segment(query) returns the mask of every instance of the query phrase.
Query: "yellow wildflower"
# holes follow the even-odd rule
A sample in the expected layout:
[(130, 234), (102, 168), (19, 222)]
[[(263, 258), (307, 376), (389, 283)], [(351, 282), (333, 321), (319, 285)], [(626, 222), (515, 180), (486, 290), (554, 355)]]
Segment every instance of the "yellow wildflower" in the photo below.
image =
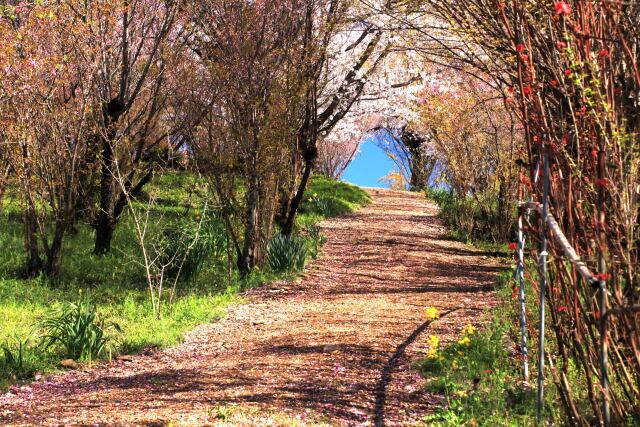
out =
[(467, 326), (463, 328), (463, 333), (470, 335), (474, 334), (477, 330), (477, 328), (471, 324), (468, 324)]
[(438, 309), (434, 307), (427, 307), (425, 310), (425, 318), (428, 320), (434, 320), (438, 318), (439, 318), (440, 314)]
[(468, 336), (464, 336), (464, 337), (459, 340), (458, 339), (458, 344), (467, 346), (468, 345), (470, 344), (470, 340)]
[(461, 397), (465, 397), (467, 396), (467, 392), (465, 391), (457, 391), (456, 394), (457, 396), (463, 398)]
[(438, 355), (439, 342), (439, 338), (438, 337), (434, 335), (429, 335), (428, 340), (429, 348), (427, 352), (427, 357), (430, 358), (436, 358)]

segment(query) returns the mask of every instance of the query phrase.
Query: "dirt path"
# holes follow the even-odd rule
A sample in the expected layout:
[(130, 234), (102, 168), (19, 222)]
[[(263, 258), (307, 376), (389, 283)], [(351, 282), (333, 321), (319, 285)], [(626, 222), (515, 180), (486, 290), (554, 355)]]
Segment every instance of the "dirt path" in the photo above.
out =
[[(455, 339), (463, 325), (479, 321), (482, 311), (493, 304), (491, 288), (497, 268), (489, 258), (459, 243), (443, 239), (445, 231), (436, 217), (436, 208), (418, 195), (401, 192), (370, 190), (375, 203), (355, 214), (322, 223), (328, 241), (321, 256), (298, 282), (276, 283), (249, 293), (246, 304), (233, 307), (224, 320), (199, 327), (187, 336), (185, 343), (173, 349), (114, 362), (91, 370), (62, 373), (0, 397), (0, 424), (71, 425), (270, 425), (413, 425), (442, 399), (421, 390), (422, 381), (410, 365), (427, 350), (427, 335), (436, 334), (444, 341)], [(447, 315), (432, 323), (424, 321), (424, 307), (435, 306)]]

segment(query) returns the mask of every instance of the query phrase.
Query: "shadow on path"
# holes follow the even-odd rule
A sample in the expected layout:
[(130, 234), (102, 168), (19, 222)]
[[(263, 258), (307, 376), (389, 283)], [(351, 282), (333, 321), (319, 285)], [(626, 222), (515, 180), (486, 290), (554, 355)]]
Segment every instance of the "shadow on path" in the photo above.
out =
[[(388, 385), (391, 381), (393, 372), (399, 364), (400, 360), (404, 355), (407, 347), (412, 343), (434, 322), (439, 319), (432, 319), (425, 322), (415, 329), (411, 335), (397, 347), (394, 353), (384, 366), (381, 372), (380, 378), (376, 387), (376, 395), (374, 411), (375, 416), (374, 421), (375, 427), (384, 427), (385, 423), (385, 407), (387, 396), (386, 390)], [(457, 308), (442, 313), (441, 318), (460, 309)]]

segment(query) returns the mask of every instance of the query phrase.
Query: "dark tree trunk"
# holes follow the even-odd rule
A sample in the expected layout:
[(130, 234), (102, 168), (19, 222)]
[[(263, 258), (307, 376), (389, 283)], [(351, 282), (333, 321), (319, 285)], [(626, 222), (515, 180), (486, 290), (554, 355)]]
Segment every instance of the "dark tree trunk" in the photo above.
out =
[(32, 200), (27, 201), (29, 205), (25, 215), (25, 244), (27, 252), (27, 258), (24, 272), (26, 277), (33, 277), (38, 275), (42, 270), (43, 264), (39, 255), (37, 231), (37, 221), (35, 209)]
[(290, 236), (293, 231), (293, 227), (296, 215), (301, 202), (304, 196), (304, 193), (313, 168), (313, 161), (305, 161), (305, 165), (303, 175), (295, 195), (291, 201), (288, 215), (282, 227), (281, 233), (286, 236)]
[(0, 212), (2, 212), (4, 195), (8, 184), (10, 172), (11, 172), (11, 167), (8, 163), (1, 172), (0, 179)]
[(413, 163), (418, 167), (414, 167), (411, 171), (410, 187), (410, 191), (420, 191), (426, 188), (428, 184), (428, 177), (426, 176), (426, 172), (422, 164)]
[(47, 249), (47, 257), (44, 269), (45, 273), (50, 277), (56, 277), (59, 273), (61, 260), (63, 239), (66, 227), (62, 224), (56, 224), (54, 235), (51, 245)]
[(258, 184), (259, 179), (254, 168), (249, 183), (249, 189), (247, 193), (246, 222), (246, 226), (244, 235), (243, 248), (238, 258), (237, 265), (241, 275), (245, 276), (255, 267), (256, 259), (256, 247), (258, 244), (258, 224), (259, 194)]
[(276, 214), (275, 220), (282, 230), (288, 217), (292, 199), (295, 195), (296, 191), (296, 178), (298, 177), (301, 160), (298, 152), (297, 151), (292, 154), (291, 163), (291, 174), (286, 184), (282, 186), (280, 193), (279, 202), (280, 203), (279, 208)]
[(411, 191), (421, 191), (428, 186), (430, 176), (433, 170), (432, 164), (428, 164), (430, 160), (424, 151), (424, 144), (426, 143), (426, 139), (422, 136), (414, 132), (407, 130), (406, 127), (402, 129), (401, 138), (402, 142), (406, 147), (411, 157), (411, 165), (409, 186)]
[(100, 180), (100, 194), (99, 209), (94, 226), (96, 231), (94, 250), (94, 254), (99, 255), (103, 255), (109, 252), (111, 248), (111, 242), (115, 225), (115, 219), (113, 214), (113, 210), (115, 201), (115, 180), (113, 175), (114, 157), (113, 145), (116, 135), (115, 123), (117, 122), (124, 110), (125, 106), (121, 99), (115, 98), (104, 107), (103, 113), (106, 136), (102, 142), (102, 164)]
[(113, 214), (114, 200), (114, 180), (112, 175), (113, 159), (113, 149), (110, 141), (104, 141), (103, 145), (101, 178), (100, 187), (100, 196), (99, 209), (95, 224), (96, 236), (94, 250), (94, 254), (99, 255), (104, 255), (110, 251), (114, 228)]

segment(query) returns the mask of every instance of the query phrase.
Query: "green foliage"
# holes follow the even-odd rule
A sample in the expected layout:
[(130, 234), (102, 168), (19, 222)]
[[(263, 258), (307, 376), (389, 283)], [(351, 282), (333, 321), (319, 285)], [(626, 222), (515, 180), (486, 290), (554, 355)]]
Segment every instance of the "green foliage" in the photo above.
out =
[[(536, 389), (522, 381), (522, 360), (514, 349), (515, 341), (519, 342), (519, 326), (516, 313), (517, 308), (512, 299), (513, 270), (502, 272), (498, 278), (497, 293), (502, 302), (493, 311), (491, 320), (484, 330), (468, 334), (462, 332), (459, 340), (438, 351), (435, 357), (429, 357), (420, 361), (417, 367), (427, 380), (427, 390), (445, 394), (447, 405), (424, 419), (425, 424), (431, 426), (536, 426)], [(555, 403), (559, 397), (552, 384), (547, 384), (546, 391), (545, 419), (555, 422), (561, 419), (560, 409)], [(571, 374), (568, 378), (577, 391), (582, 387)], [(530, 376), (535, 379), (535, 366), (530, 362)], [(535, 349), (535, 341), (529, 343), (530, 349)], [(536, 323), (533, 315), (530, 321)]]
[(318, 257), (320, 250), (321, 246), (325, 244), (327, 239), (322, 233), (320, 227), (316, 225), (311, 225), (305, 230), (309, 237), (309, 251), (311, 255), (314, 259)]
[(424, 376), (429, 380), (427, 387), (430, 391), (445, 394), (448, 406), (425, 418), (427, 425), (441, 426), (477, 425), (482, 426), (510, 426), (533, 425), (535, 420), (535, 390), (522, 384), (518, 379), (519, 373), (514, 358), (509, 355), (505, 338), (509, 328), (507, 324), (496, 318), (485, 331), (472, 334), (448, 346), (435, 357), (421, 361), (419, 367)]
[(44, 348), (61, 348), (66, 358), (77, 360), (86, 360), (90, 361), (106, 355), (110, 355), (115, 332), (122, 333), (119, 325), (113, 322), (106, 322), (99, 317), (96, 305), (85, 296), (74, 303), (66, 303), (54, 310), (37, 325), (42, 334)]
[(0, 361), (0, 365), (2, 369), (8, 372), (16, 379), (22, 379), (27, 377), (29, 373), (29, 369), (27, 367), (26, 355), (27, 349), (27, 340), (17, 339), (17, 346), (10, 346), (7, 342), (1, 346), (3, 357)]
[[(25, 280), (18, 278), (24, 260), (23, 243), (22, 207), (9, 192), (5, 197), (0, 217), (0, 339), (13, 354), (13, 360), (18, 360), (18, 345), (10, 344), (17, 337), (23, 338), (22, 359), (22, 372), (16, 373), (0, 354), (0, 389), (17, 380), (30, 378), (36, 371), (45, 373), (55, 367), (60, 357), (55, 348), (25, 344), (38, 320), (48, 316), (54, 304), (76, 303), (79, 292), (89, 292), (104, 323), (116, 322), (122, 329), (120, 340), (112, 342), (114, 352), (132, 353), (150, 347), (165, 347), (180, 344), (184, 333), (199, 324), (216, 320), (224, 315), (226, 307), (239, 301), (238, 293), (290, 274), (256, 269), (242, 279), (234, 270), (228, 276), (226, 253), (226, 234), (222, 223), (213, 214), (206, 218), (200, 231), (201, 243), (208, 250), (205, 256), (201, 251), (186, 263), (194, 263), (185, 269), (195, 271), (194, 275), (181, 276), (182, 284), (172, 305), (164, 307), (162, 320), (153, 318), (147, 289), (139, 265), (132, 261), (131, 255), (139, 251), (132, 221), (125, 214), (115, 231), (112, 253), (102, 257), (93, 256), (93, 231), (88, 224), (77, 223), (77, 232), (66, 239), (60, 276), (54, 281), (41, 277)], [(173, 229), (176, 235), (192, 236), (197, 227), (207, 193), (195, 175), (187, 173), (172, 173), (156, 177), (146, 190), (157, 195), (156, 206), (152, 212), (149, 232), (161, 236), (166, 229)], [(316, 193), (319, 199), (331, 199), (333, 208), (325, 210), (322, 203), (297, 218), (297, 228), (303, 230), (306, 245), (311, 255), (317, 240), (319, 248), (324, 238), (315, 224), (329, 215), (349, 212), (370, 201), (369, 196), (362, 189), (320, 177), (312, 177), (308, 194)], [(146, 195), (139, 204), (144, 204)]]
[(272, 270), (278, 272), (286, 272), (299, 271), (303, 269), (307, 253), (304, 239), (296, 236), (285, 236), (278, 233), (270, 242), (267, 249), (267, 263)]
[(358, 187), (323, 176), (316, 175), (311, 178), (305, 193), (305, 199), (301, 206), (300, 213), (304, 215), (318, 215), (324, 218), (338, 216), (347, 213), (353, 212), (360, 207), (371, 203), (371, 198), (365, 191)]
[(496, 194), (489, 194), (461, 197), (456, 194), (452, 190), (439, 187), (433, 187), (426, 190), (426, 196), (440, 207), (440, 216), (452, 231), (452, 236), (457, 240), (465, 242), (490, 242), (497, 243), (507, 241), (513, 232), (515, 217), (515, 207), (510, 205), (500, 206)]
[(201, 271), (206, 261), (210, 256), (219, 257), (224, 250), (226, 242), (226, 233), (220, 220), (213, 216), (205, 218), (202, 223), (181, 219), (173, 221), (163, 231), (159, 242), (155, 247), (159, 263), (166, 266), (165, 277), (172, 279), (178, 279), (183, 282), (188, 283), (194, 281)]

